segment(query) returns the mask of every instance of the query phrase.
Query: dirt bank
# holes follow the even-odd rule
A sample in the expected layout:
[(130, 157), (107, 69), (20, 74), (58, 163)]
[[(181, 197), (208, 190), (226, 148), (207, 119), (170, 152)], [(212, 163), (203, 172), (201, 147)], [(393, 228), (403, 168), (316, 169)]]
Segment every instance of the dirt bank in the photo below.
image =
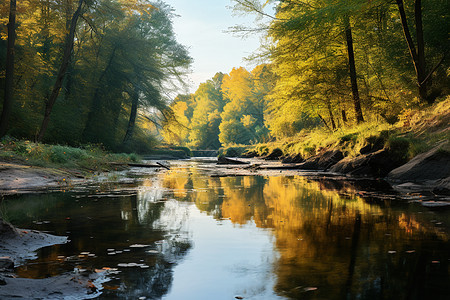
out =
[(65, 189), (71, 185), (83, 180), (80, 173), (76, 171), (72, 171), (39, 167), (31, 166), (15, 163), (0, 161), (0, 195), (14, 194), (19, 193), (24, 193), (36, 191), (44, 191), (52, 189)]

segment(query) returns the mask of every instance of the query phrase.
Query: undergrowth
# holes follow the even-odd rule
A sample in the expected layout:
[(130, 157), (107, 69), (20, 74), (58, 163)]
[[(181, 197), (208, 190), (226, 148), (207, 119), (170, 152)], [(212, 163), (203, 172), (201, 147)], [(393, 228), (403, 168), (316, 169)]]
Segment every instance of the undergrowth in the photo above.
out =
[(15, 161), (24, 163), (35, 166), (61, 168), (72, 168), (95, 171), (100, 170), (106, 170), (110, 168), (110, 162), (123, 163), (141, 161), (140, 157), (134, 153), (130, 154), (118, 154), (108, 152), (98, 145), (86, 145), (80, 148), (58, 145), (53, 145), (37, 143), (25, 140), (16, 140), (5, 136), (0, 143), (0, 159), (8, 161)]
[[(281, 149), (285, 155), (301, 154), (305, 158), (318, 154), (323, 151), (337, 149), (342, 151), (345, 156), (353, 157), (359, 155), (362, 148), (368, 145), (376, 146), (377, 143), (382, 148), (387, 148), (391, 150), (406, 153), (406, 160), (411, 158), (430, 149), (436, 145), (450, 140), (450, 95), (427, 108), (406, 109), (400, 114), (398, 122), (392, 125), (381, 119), (368, 121), (355, 126), (346, 126), (333, 131), (322, 128), (303, 130), (295, 136), (267, 143), (248, 146), (234, 145), (230, 148), (245, 148), (247, 152), (255, 152), (260, 156), (266, 155), (276, 148)], [(444, 147), (450, 152), (450, 146), (448, 142)]]

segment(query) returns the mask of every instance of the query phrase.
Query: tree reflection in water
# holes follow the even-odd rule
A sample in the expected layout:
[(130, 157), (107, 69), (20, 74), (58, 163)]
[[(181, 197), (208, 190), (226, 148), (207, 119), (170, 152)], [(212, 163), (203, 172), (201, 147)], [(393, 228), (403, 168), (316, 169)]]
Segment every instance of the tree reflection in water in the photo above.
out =
[(170, 190), (176, 190), (173, 196), (179, 200), (194, 202), (199, 209), (211, 214), (218, 219), (225, 218), (238, 225), (253, 223), (258, 227), (272, 229), (279, 257), (274, 268), (277, 279), (275, 289), (278, 294), (293, 299), (298, 299), (307, 297), (333, 299), (357, 298), (370, 299), (388, 299), (407, 296), (417, 300), (427, 296), (446, 297), (448, 291), (448, 262), (450, 250), (448, 228), (436, 226), (432, 219), (438, 217), (448, 225), (449, 215), (445, 213), (421, 212), (420, 206), (382, 200), (372, 201), (358, 197), (355, 188), (367, 184), (384, 187), (382, 183), (363, 180), (353, 183), (322, 180), (310, 181), (300, 176), (280, 177), (266, 177), (256, 176), (215, 178), (196, 175), (196, 170), (192, 169), (182, 174), (175, 173), (164, 175), (164, 185)]
[[(399, 298), (422, 299), (445, 299), (448, 293), (450, 248), (449, 235), (450, 213), (446, 212), (433, 212), (414, 204), (393, 201), (361, 198), (357, 192), (363, 181), (353, 182), (323, 179), (312, 181), (300, 176), (279, 176), (211, 177), (201, 164), (181, 163), (170, 171), (146, 177), (138, 185), (110, 186), (104, 191), (98, 188), (76, 194), (53, 193), (6, 198), (4, 210), (12, 223), (21, 227), (48, 231), (60, 235), (68, 235), (72, 242), (68, 244), (42, 249), (37, 260), (17, 269), (19, 277), (42, 278), (72, 271), (75, 266), (91, 270), (104, 267), (115, 267), (121, 263), (139, 263), (145, 267), (124, 268), (107, 283), (101, 298), (137, 299), (144, 296), (149, 299), (170, 298), (171, 291), (200, 291), (199, 299), (228, 299), (230, 295), (220, 294), (238, 285), (246, 299), (276, 299), (280, 298), (295, 299), (386, 299)], [(199, 272), (210, 274), (222, 272), (213, 278), (204, 278)], [(97, 256), (79, 258), (79, 254), (86, 251)], [(134, 244), (146, 244), (147, 248), (130, 248)], [(120, 251), (114, 255), (109, 255), (108, 248)]]

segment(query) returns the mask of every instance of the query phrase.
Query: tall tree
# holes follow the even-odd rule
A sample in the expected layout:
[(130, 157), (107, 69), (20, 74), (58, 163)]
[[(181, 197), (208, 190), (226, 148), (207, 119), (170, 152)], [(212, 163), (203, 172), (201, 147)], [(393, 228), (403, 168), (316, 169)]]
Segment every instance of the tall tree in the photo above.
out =
[(64, 51), (60, 67), (57, 75), (56, 80), (51, 93), (46, 101), (46, 105), (43, 119), (39, 133), (37, 137), (38, 142), (42, 141), (47, 129), (50, 119), (50, 115), (57, 98), (61, 89), (66, 73), (69, 64), (73, 49), (75, 33), (78, 20), (82, 13), (82, 7), (84, 3), (84, 0), (79, 0), (77, 8), (72, 17), (69, 31), (66, 37)]
[(5, 88), (3, 106), (2, 113), (0, 119), (0, 137), (3, 137), (6, 133), (8, 129), (8, 125), (11, 112), (12, 103), (13, 99), (13, 93), (14, 87), (13, 83), (14, 71), (14, 48), (15, 42), (16, 6), (16, 0), (11, 0), (10, 3), (9, 22), (7, 26), (8, 28), (8, 39), (7, 48), (6, 65), (5, 84)]
[(396, 0), (405, 39), (407, 43), (409, 51), (416, 74), (419, 98), (423, 101), (431, 103), (435, 100), (428, 95), (428, 86), (431, 79), (432, 75), (441, 64), (448, 52), (448, 48), (439, 62), (427, 73), (425, 50), (425, 46), (422, 11), (422, 0), (414, 0), (414, 20), (416, 32), (416, 37), (417, 49), (414, 43), (408, 24), (403, 0)]
[(350, 19), (348, 15), (344, 15), (343, 20), (344, 18), (344, 28), (345, 32), (347, 49), (349, 66), (349, 70), (353, 99), (354, 107), (356, 118), (357, 123), (364, 122), (364, 118), (362, 112), (361, 106), (358, 86), (357, 81), (357, 76), (355, 58), (353, 43), (352, 29), (351, 28)]

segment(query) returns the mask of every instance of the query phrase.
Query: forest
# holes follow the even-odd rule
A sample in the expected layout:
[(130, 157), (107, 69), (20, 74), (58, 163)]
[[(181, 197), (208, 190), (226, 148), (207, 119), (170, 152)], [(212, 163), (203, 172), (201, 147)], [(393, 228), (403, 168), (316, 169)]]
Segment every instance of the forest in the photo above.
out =
[(194, 93), (172, 96), (184, 86), (192, 61), (187, 48), (177, 42), (173, 27), (174, 9), (162, 1), (131, 0), (39, 0), (19, 1), (11, 0), (0, 3), (0, 92), (2, 96), (0, 135), (46, 143), (79, 146), (85, 144), (99, 144), (110, 150), (145, 153), (158, 145), (184, 146), (193, 149), (216, 149), (231, 145), (252, 145), (285, 139), (294, 139), (302, 132), (314, 130), (329, 132), (370, 124), (395, 124), (412, 110), (421, 110), (437, 102), (448, 100), (450, 81), (449, 49), (450, 3), (445, 0), (409, 1), (315, 0), (309, 1), (291, 0), (275, 1), (231, 0), (230, 13), (255, 16), (253, 28), (236, 25), (229, 30), (238, 35), (263, 33), (260, 49), (249, 58), (257, 65), (251, 71), (237, 66), (227, 73), (219, 72), (212, 78), (201, 84)]
[[(262, 62), (251, 71), (241, 68), (233, 68), (229, 74), (218, 73), (202, 85), (192, 95), (179, 95), (170, 105), (174, 117), (164, 122), (163, 135), (168, 143), (203, 149), (212, 149), (232, 145), (251, 145), (279, 140), (296, 140), (302, 132), (316, 130), (329, 133), (369, 124), (393, 124), (408, 117), (412, 110), (421, 110), (436, 102), (445, 101), (450, 88), (448, 55), (449, 43), (448, 35), (450, 3), (446, 1), (358, 1), (264, 1), (236, 0), (233, 7), (234, 13), (255, 15), (256, 20), (255, 27), (234, 26), (231, 31), (243, 35), (263, 32), (265, 37), (260, 49), (248, 59)], [(275, 14), (269, 15), (266, 8), (272, 4)]]
[(172, 26), (173, 9), (161, 1), (66, 0), (62, 1), (40, 0), (23, 1), (2, 1), (0, 8), (1, 37), (0, 44), (1, 93), (4, 97), (0, 133), (11, 137), (49, 143), (76, 146), (83, 144), (100, 144), (110, 150), (144, 152), (155, 145), (154, 124), (159, 124), (166, 111), (169, 92), (182, 84), (184, 74), (188, 71), (191, 59), (185, 47), (176, 41)]

